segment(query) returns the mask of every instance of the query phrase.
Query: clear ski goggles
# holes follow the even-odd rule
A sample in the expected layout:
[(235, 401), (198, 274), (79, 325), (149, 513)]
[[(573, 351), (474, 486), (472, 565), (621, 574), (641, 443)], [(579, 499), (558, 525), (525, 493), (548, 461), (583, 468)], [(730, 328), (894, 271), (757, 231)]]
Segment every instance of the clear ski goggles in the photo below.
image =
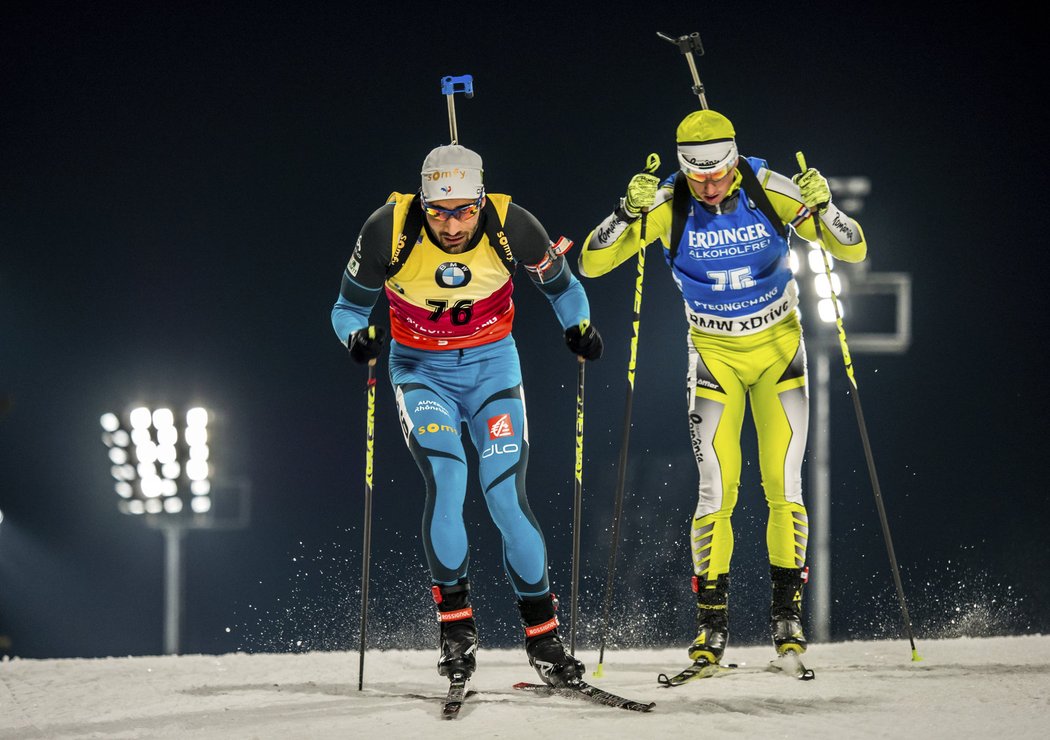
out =
[(466, 221), (472, 219), (479, 213), (484, 196), (485, 195), (481, 195), (472, 203), (467, 204), (454, 209), (444, 209), (431, 205), (426, 201), (421, 199), (421, 205), (424, 212), (427, 216), (443, 222), (451, 219), (455, 219), (461, 221)]

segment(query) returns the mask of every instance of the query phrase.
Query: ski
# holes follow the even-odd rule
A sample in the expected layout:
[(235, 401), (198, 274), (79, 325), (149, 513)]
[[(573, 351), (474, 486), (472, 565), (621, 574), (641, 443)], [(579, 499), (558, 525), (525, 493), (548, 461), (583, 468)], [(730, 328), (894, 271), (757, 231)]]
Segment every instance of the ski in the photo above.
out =
[(727, 664), (713, 663), (702, 657), (677, 674), (670, 677), (663, 673), (659, 674), (657, 678), (659, 684), (666, 688), (679, 686), (694, 680), (716, 677), (730, 672), (739, 666), (735, 664)]
[[(701, 658), (677, 674), (672, 676), (662, 673), (657, 676), (658, 683), (663, 687), (668, 688), (680, 686), (691, 681), (722, 676), (731, 673), (744, 666), (734, 663), (725, 664), (713, 663)], [(795, 678), (799, 680), (812, 680), (816, 677), (814, 671), (805, 667), (797, 653), (789, 651), (769, 663), (764, 669), (765, 671)]]
[(513, 688), (518, 690), (527, 691), (542, 696), (558, 696), (589, 701), (597, 704), (634, 711), (648, 712), (655, 706), (655, 702), (642, 702), (629, 699), (609, 692), (580, 680), (567, 687), (554, 687), (543, 684), (524, 682), (514, 684)]
[(815, 674), (813, 670), (806, 667), (802, 662), (797, 652), (790, 650), (781, 655), (776, 659), (770, 662), (767, 668), (768, 671), (787, 675), (803, 681), (815, 679)]
[(455, 673), (450, 678), (450, 683), (448, 691), (442, 707), (442, 717), (446, 719), (453, 719), (457, 717), (464, 701), (469, 694), (466, 687), (469, 679), (465, 674)]

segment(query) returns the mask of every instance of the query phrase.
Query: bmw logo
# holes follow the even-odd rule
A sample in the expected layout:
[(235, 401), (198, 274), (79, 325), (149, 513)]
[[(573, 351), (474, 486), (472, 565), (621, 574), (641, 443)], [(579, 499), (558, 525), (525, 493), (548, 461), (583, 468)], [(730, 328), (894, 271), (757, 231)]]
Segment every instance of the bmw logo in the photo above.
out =
[(435, 278), (438, 285), (445, 288), (459, 288), (468, 284), (471, 279), (471, 272), (467, 266), (456, 262), (447, 262), (439, 264), (435, 274)]

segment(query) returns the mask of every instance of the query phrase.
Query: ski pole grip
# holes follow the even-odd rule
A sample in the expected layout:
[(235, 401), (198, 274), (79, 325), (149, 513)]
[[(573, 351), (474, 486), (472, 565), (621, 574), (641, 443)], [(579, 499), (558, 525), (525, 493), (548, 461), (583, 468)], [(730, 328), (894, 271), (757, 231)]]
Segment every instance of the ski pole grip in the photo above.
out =
[[(656, 173), (660, 166), (661, 162), (659, 155), (655, 152), (648, 155), (644, 171), (651, 175)], [(641, 230), (641, 234), (644, 239), (645, 233), (645, 216), (648, 212), (649, 208), (643, 208), (642, 211), (643, 218)]]
[(804, 155), (800, 150), (796, 154), (796, 158), (800, 168), (800, 171), (804, 173), (807, 169), (806, 162)]

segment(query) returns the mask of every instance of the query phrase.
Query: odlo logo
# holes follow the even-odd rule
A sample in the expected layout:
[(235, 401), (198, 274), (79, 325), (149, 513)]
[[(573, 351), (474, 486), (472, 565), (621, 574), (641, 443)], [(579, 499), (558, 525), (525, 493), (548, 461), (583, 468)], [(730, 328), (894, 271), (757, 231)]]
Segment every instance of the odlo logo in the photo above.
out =
[(511, 419), (509, 414), (502, 414), (498, 416), (489, 418), (488, 423), (490, 441), (505, 437), (513, 436), (514, 432), (512, 426)]
[(510, 443), (501, 446), (497, 443), (491, 445), (482, 452), (481, 456), (483, 459), (490, 457), (495, 454), (505, 454), (516, 453), (519, 449), (518, 444)]

